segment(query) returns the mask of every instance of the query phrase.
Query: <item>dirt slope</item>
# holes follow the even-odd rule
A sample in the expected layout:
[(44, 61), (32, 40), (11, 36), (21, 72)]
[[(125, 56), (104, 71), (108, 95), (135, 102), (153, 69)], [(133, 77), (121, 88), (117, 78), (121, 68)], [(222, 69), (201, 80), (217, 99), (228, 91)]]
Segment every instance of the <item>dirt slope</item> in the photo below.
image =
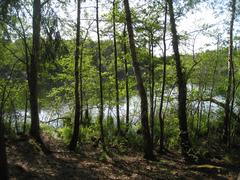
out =
[(240, 171), (240, 164), (228, 164), (221, 160), (215, 160), (214, 162), (200, 165), (186, 164), (179, 154), (169, 153), (160, 157), (157, 161), (153, 162), (148, 161), (142, 158), (142, 154), (129, 152), (120, 155), (116, 153), (114, 148), (110, 149), (110, 155), (106, 155), (101, 152), (99, 148), (95, 148), (91, 145), (87, 145), (83, 146), (79, 153), (69, 152), (59, 143), (52, 141), (48, 141), (51, 145), (51, 150), (54, 151), (51, 155), (44, 155), (32, 139), (27, 139), (8, 141), (7, 148), (10, 173), (11, 179), (20, 179), (24, 180), (29, 179), (59, 179), (57, 180), (68, 179), (74, 180), (81, 179), (118, 179), (122, 180), (127, 179), (202, 179), (237, 179), (238, 174)]

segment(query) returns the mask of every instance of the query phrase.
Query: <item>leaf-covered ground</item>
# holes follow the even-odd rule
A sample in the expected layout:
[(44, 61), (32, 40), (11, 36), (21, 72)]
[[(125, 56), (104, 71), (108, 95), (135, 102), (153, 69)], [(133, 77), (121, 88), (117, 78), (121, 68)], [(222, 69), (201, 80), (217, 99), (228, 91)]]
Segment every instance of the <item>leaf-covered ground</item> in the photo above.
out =
[(66, 150), (62, 144), (52, 140), (47, 140), (51, 145), (50, 149), (54, 152), (50, 155), (46, 155), (42, 153), (37, 144), (33, 140), (26, 138), (27, 139), (13, 140), (8, 140), (7, 146), (8, 160), (11, 179), (20, 179), (24, 180), (29, 179), (56, 179), (60, 180), (65, 179), (75, 180), (76, 179), (122, 179), (174, 179), (235, 179), (240, 178), (240, 162), (237, 158), (233, 161), (214, 159), (210, 162), (201, 164), (193, 164), (185, 163), (179, 154), (175, 153), (169, 153), (162, 155), (155, 161), (148, 161), (143, 158), (141, 153), (130, 150), (124, 153), (117, 153), (117, 150), (113, 148), (109, 150), (109, 155), (102, 153), (100, 149), (90, 145), (83, 145), (79, 153), (70, 152)]

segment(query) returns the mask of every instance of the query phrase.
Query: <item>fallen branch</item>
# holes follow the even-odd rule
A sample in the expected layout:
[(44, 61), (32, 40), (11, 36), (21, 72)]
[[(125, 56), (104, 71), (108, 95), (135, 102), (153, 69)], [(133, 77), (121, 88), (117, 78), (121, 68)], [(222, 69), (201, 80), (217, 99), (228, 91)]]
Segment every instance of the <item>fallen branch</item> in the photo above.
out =
[(47, 121), (40, 121), (41, 123), (48, 124), (55, 121), (62, 120), (71, 120), (71, 118), (67, 117), (61, 117)]
[[(196, 101), (208, 101), (213, 103), (224, 109), (226, 108), (225, 105), (225, 103), (219, 101), (213, 98), (207, 97), (203, 98), (201, 98), (192, 100), (188, 100), (191, 102)], [(239, 118), (238, 114), (237, 114), (233, 112), (233, 118), (237, 120), (238, 118), (239, 120)]]

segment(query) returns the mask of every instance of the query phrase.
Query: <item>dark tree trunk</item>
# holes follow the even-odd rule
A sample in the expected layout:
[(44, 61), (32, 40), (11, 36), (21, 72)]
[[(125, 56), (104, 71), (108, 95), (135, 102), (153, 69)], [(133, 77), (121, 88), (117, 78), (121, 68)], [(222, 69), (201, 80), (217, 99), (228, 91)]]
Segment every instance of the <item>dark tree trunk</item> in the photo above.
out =
[(27, 117), (28, 103), (28, 92), (27, 90), (26, 90), (25, 94), (26, 92), (25, 97), (25, 105), (24, 118), (23, 130), (23, 134), (27, 133), (26, 132), (26, 125)]
[(31, 57), (30, 66), (28, 77), (29, 90), (30, 98), (30, 102), (31, 120), (30, 135), (41, 145), (42, 149), (46, 152), (48, 151), (42, 141), (40, 134), (39, 118), (38, 99), (38, 70), (37, 66), (38, 67), (37, 63), (39, 62), (40, 58), (40, 33), (41, 13), (41, 7), (40, 0), (34, 0), (33, 5), (33, 34), (32, 49), (32, 53)]
[(124, 59), (125, 75), (125, 83), (126, 99), (126, 124), (127, 128), (126, 126), (126, 131), (128, 131), (129, 125), (129, 84), (128, 69), (127, 54), (126, 36), (126, 25), (124, 25), (123, 38), (124, 36), (123, 49), (124, 55)]
[[(232, 61), (231, 65), (232, 69), (232, 99), (230, 109), (229, 121), (228, 138), (228, 148), (231, 148), (231, 121), (233, 114), (235, 98), (236, 88), (235, 70), (235, 68), (233, 58), (233, 53), (234, 52), (230, 53), (232, 57)], [(232, 14), (233, 12), (232, 22), (230, 23), (234, 23), (235, 15), (235, 10), (236, 0), (234, 0), (232, 5)], [(232, 40), (231, 44), (232, 44), (231, 46), (232, 50), (230, 51), (233, 51), (233, 40)], [(233, 24), (232, 24), (231, 31), (233, 31)], [(233, 39), (233, 35), (232, 33), (231, 37), (232, 36), (230, 39)]]
[(87, 125), (89, 126), (91, 122), (90, 121), (89, 113), (88, 102), (86, 102), (86, 107), (85, 114), (85, 118), (87, 121)]
[(103, 94), (102, 76), (102, 65), (101, 48), (100, 36), (99, 29), (99, 9), (98, 11), (99, 5), (98, 0), (96, 0), (96, 15), (97, 31), (98, 48), (98, 59), (99, 63), (98, 65), (99, 81), (100, 98), (100, 104), (99, 117), (100, 133), (100, 139), (102, 143), (103, 147), (103, 149), (105, 149), (104, 134), (103, 122), (103, 118), (104, 114), (103, 113), (104, 109)]
[(124, 5), (125, 9), (127, 26), (128, 30), (129, 41), (132, 59), (132, 62), (135, 75), (137, 83), (138, 92), (141, 99), (141, 119), (143, 135), (144, 143), (144, 149), (145, 155), (143, 156), (147, 159), (154, 159), (153, 150), (153, 143), (151, 139), (150, 130), (149, 132), (148, 115), (148, 104), (147, 97), (145, 89), (143, 82), (138, 60), (136, 50), (135, 44), (134, 37), (132, 22), (130, 9), (128, 0), (124, 0)]
[(150, 73), (150, 120), (151, 130), (151, 134), (152, 142), (154, 142), (154, 84), (155, 86), (154, 78), (155, 74), (154, 76), (154, 65), (153, 56), (154, 58), (153, 49), (153, 35), (151, 31), (149, 41), (149, 48), (150, 64), (150, 69), (149, 67)]
[(7, 162), (6, 147), (4, 135), (4, 129), (3, 114), (3, 110), (2, 108), (4, 107), (0, 107), (0, 173), (1, 171), (0, 175), (0, 179), (3, 180), (7, 180), (9, 179), (8, 174), (8, 166)]
[(230, 106), (231, 100), (233, 100), (231, 96), (232, 92), (233, 80), (233, 32), (235, 16), (235, 12), (236, 0), (232, 0), (231, 3), (231, 17), (229, 33), (229, 39), (228, 58), (228, 84), (226, 96), (225, 107), (224, 125), (223, 134), (223, 141), (225, 145), (228, 145), (229, 138), (230, 120), (231, 122), (230, 115)]
[(167, 3), (165, 3), (165, 7), (164, 9), (165, 13), (164, 18), (164, 22), (163, 39), (163, 75), (162, 79), (163, 78), (161, 94), (160, 108), (159, 113), (160, 131), (160, 151), (161, 153), (164, 149), (164, 116), (163, 109), (164, 95), (165, 91), (166, 77), (166, 63), (167, 59), (166, 54), (166, 40), (167, 18)]
[(230, 112), (229, 119), (230, 119), (229, 123), (228, 136), (228, 148), (231, 148), (231, 121), (233, 116), (234, 106), (235, 98), (236, 88), (236, 84), (235, 71), (234, 62), (232, 62), (232, 99), (230, 107)]
[(116, 108), (117, 122), (117, 126), (118, 134), (121, 134), (120, 120), (119, 107), (119, 92), (118, 75), (118, 62), (117, 58), (118, 56), (117, 51), (116, 34), (116, 25), (115, 18), (116, 14), (115, 16), (116, 7), (115, 0), (113, 0), (113, 34), (114, 50), (114, 59), (115, 75), (115, 80), (116, 96)]
[(79, 75), (80, 79), (80, 123), (84, 124), (83, 123), (83, 76), (82, 72), (83, 68), (83, 51), (84, 49), (83, 42), (82, 42), (80, 54), (80, 77)]
[(182, 67), (180, 57), (178, 45), (179, 45), (178, 38), (175, 21), (174, 13), (173, 4), (172, 0), (167, 0), (169, 9), (170, 20), (172, 36), (172, 42), (174, 54), (174, 60), (175, 58), (177, 76), (178, 90), (179, 91), (178, 98), (178, 114), (179, 120), (180, 136), (182, 153), (185, 158), (189, 158), (188, 153), (191, 147), (188, 134), (187, 120), (186, 111), (186, 98), (187, 94), (186, 81), (185, 75), (183, 71), (182, 72)]
[[(27, 43), (27, 39), (24, 27), (20, 18), (19, 16), (19, 19), (23, 33), (23, 40), (24, 50), (25, 56), (25, 60), (26, 66), (25, 64), (26, 72), (27, 76), (26, 77), (27, 82), (29, 82), (30, 73), (29, 68), (29, 48)], [(27, 113), (28, 109), (29, 93), (29, 89), (30, 88), (26, 87), (25, 102), (25, 106), (24, 121), (23, 130), (23, 134), (26, 134), (26, 129)]]
[(79, 135), (80, 117), (80, 106), (79, 87), (79, 60), (80, 42), (80, 12), (81, 0), (78, 0), (77, 3), (77, 25), (76, 40), (75, 59), (74, 61), (75, 65), (75, 71), (74, 69), (75, 75), (75, 108), (74, 125), (73, 134), (69, 145), (69, 149), (71, 150), (75, 150), (77, 145)]

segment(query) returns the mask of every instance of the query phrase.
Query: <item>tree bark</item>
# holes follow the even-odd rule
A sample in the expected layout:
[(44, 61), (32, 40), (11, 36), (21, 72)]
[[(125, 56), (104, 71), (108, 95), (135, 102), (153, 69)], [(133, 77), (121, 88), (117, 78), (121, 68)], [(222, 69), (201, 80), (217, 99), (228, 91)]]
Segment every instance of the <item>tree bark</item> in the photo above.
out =
[(231, 122), (230, 115), (230, 104), (232, 100), (233, 100), (231, 96), (232, 94), (232, 89), (233, 81), (232, 83), (233, 77), (233, 32), (235, 16), (235, 12), (236, 0), (232, 0), (231, 3), (231, 17), (229, 33), (229, 38), (228, 57), (228, 85), (226, 94), (225, 109), (224, 123), (223, 136), (223, 141), (225, 145), (228, 145), (229, 141), (229, 136), (230, 120)]
[(178, 45), (179, 45), (177, 32), (174, 14), (173, 4), (172, 0), (167, 0), (169, 8), (170, 22), (171, 26), (172, 38), (172, 43), (174, 54), (175, 64), (176, 62), (177, 81), (179, 94), (178, 95), (178, 116), (179, 120), (180, 136), (182, 153), (184, 157), (188, 159), (189, 158), (188, 153), (191, 147), (189, 139), (187, 123), (186, 108), (186, 99), (187, 95), (186, 80), (184, 72), (182, 71), (182, 67), (180, 57)]
[(80, 14), (81, 0), (78, 0), (77, 3), (77, 24), (76, 41), (75, 58), (74, 57), (75, 68), (74, 72), (75, 76), (75, 108), (74, 125), (73, 134), (69, 145), (69, 149), (71, 150), (75, 150), (77, 145), (79, 135), (80, 117), (80, 106), (79, 87), (79, 61), (80, 43)]
[(6, 147), (4, 135), (4, 130), (3, 113), (3, 108), (1, 104), (0, 111), (0, 173), (1, 171), (0, 175), (0, 179), (3, 180), (7, 180), (9, 179), (8, 172), (7, 156), (6, 153)]
[(126, 19), (128, 31), (129, 41), (132, 59), (132, 62), (135, 75), (137, 83), (138, 92), (141, 99), (141, 121), (143, 134), (144, 144), (144, 153), (145, 153), (144, 157), (147, 159), (154, 159), (153, 150), (153, 143), (151, 139), (150, 130), (149, 132), (148, 115), (148, 104), (147, 97), (141, 73), (137, 56), (135, 44), (134, 37), (132, 22), (130, 9), (128, 0), (124, 0), (124, 5), (125, 9)]
[(28, 92), (26, 89), (25, 95), (25, 99), (26, 97), (25, 102), (25, 106), (24, 119), (23, 130), (23, 134), (27, 133), (26, 132), (26, 124), (27, 118), (28, 104)]
[(40, 31), (41, 11), (41, 7), (40, 0), (34, 0), (33, 5), (33, 33), (32, 52), (30, 64), (30, 70), (29, 68), (30, 73), (28, 78), (30, 97), (30, 102), (31, 120), (30, 135), (38, 142), (42, 143), (42, 141), (40, 135), (39, 119), (38, 104), (38, 89), (37, 85), (38, 81), (38, 72), (37, 63), (39, 62), (40, 58)]
[(128, 131), (129, 127), (129, 84), (128, 69), (127, 54), (126, 36), (126, 24), (124, 25), (123, 38), (124, 40), (123, 45), (124, 59), (125, 75), (125, 84), (126, 100), (126, 132)]
[(104, 134), (103, 122), (103, 118), (104, 114), (103, 113), (104, 109), (103, 94), (102, 76), (102, 65), (101, 48), (100, 36), (99, 29), (99, 5), (98, 0), (96, 0), (96, 15), (97, 31), (98, 49), (98, 65), (99, 81), (100, 99), (100, 103), (99, 116), (100, 134), (100, 139), (102, 143), (103, 147), (103, 149), (105, 149)]
[(149, 44), (149, 48), (150, 64), (150, 116), (151, 134), (152, 142), (154, 142), (154, 88), (155, 84), (154, 77), (155, 76), (154, 73), (154, 65), (153, 56), (154, 58), (153, 49), (154, 51), (153, 46), (153, 35), (151, 31), (150, 35)]
[(117, 50), (116, 33), (116, 22), (115, 18), (116, 14), (115, 15), (116, 8), (116, 4), (115, 0), (113, 0), (113, 34), (114, 50), (114, 59), (115, 75), (115, 81), (116, 97), (116, 107), (117, 123), (117, 129), (119, 136), (121, 133), (120, 117), (119, 108), (119, 91), (118, 74), (118, 59), (117, 61), (118, 54)]
[(167, 4), (165, 1), (164, 13), (165, 11), (164, 17), (164, 21), (163, 38), (163, 75), (162, 79), (163, 78), (161, 94), (160, 107), (159, 113), (160, 135), (160, 151), (161, 153), (164, 149), (164, 116), (163, 109), (164, 95), (165, 91), (166, 77), (166, 63), (167, 59), (166, 54), (166, 38), (167, 20)]

